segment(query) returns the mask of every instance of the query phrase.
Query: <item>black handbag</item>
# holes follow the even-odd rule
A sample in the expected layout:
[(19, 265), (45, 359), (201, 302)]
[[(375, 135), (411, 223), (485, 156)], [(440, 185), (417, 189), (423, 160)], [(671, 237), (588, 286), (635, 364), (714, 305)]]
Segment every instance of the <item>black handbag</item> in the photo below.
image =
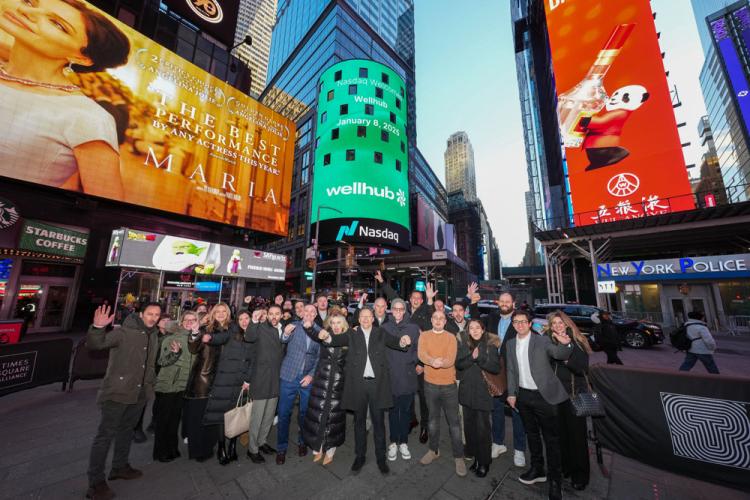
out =
[(575, 415), (579, 417), (604, 417), (606, 414), (602, 400), (596, 392), (592, 390), (588, 377), (584, 374), (584, 378), (586, 382), (587, 392), (580, 392), (576, 393), (575, 386), (575, 375), (571, 379), (571, 386), (572, 390), (571, 401)]

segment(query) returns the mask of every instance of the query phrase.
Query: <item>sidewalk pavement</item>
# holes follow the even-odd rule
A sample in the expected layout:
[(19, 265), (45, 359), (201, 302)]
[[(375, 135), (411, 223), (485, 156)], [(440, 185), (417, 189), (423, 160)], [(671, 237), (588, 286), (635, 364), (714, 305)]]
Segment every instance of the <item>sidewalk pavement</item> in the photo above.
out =
[[(546, 499), (546, 485), (524, 486), (517, 479), (522, 470), (513, 466), (511, 451), (494, 460), (487, 478), (479, 479), (470, 474), (465, 479), (455, 476), (446, 426), (441, 431), (441, 449), (445, 455), (428, 467), (417, 462), (427, 447), (419, 443), (414, 432), (409, 443), (413, 459), (389, 462), (391, 473), (384, 478), (377, 469), (370, 435), (367, 463), (360, 475), (352, 476), (349, 469), (353, 460), (353, 422), (348, 418), (346, 443), (338, 449), (334, 462), (325, 468), (312, 462), (311, 454), (304, 458), (289, 453), (285, 466), (277, 466), (271, 458), (265, 465), (253, 465), (245, 456), (245, 449), (238, 446), (239, 461), (222, 468), (214, 459), (202, 464), (187, 459), (185, 446), (181, 445), (183, 457), (171, 463), (156, 463), (151, 459), (153, 436), (145, 444), (133, 444), (130, 463), (144, 472), (143, 478), (132, 481), (111, 481), (110, 486), (121, 499), (219, 499), (278, 499), (312, 498), (349, 500), (363, 498), (434, 499)], [(59, 499), (82, 499), (87, 486), (86, 472), (90, 445), (100, 417), (95, 401), (99, 381), (78, 381), (72, 394), (61, 392), (59, 383), (4, 396), (0, 408), (0, 450), (0, 498)], [(611, 475), (603, 477), (592, 450), (592, 480), (585, 492), (578, 492), (565, 485), (565, 498), (630, 500), (705, 499), (737, 500), (749, 497), (738, 491), (661, 471), (609, 452), (604, 451), (604, 465)], [(290, 436), (295, 440), (297, 429), (293, 422)], [(276, 442), (275, 426), (271, 432), (271, 446)], [(509, 421), (507, 443), (512, 442)], [(145, 420), (150, 420), (150, 407)]]

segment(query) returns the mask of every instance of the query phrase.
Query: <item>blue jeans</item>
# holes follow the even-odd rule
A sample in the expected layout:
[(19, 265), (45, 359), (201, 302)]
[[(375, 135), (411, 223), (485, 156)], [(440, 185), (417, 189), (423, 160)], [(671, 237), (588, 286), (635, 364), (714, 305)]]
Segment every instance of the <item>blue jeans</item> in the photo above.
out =
[(414, 394), (408, 394), (410, 395), (393, 396), (394, 407), (389, 410), (389, 420), (390, 442), (398, 444), (407, 444), (411, 421), (412, 409), (414, 401)]
[(693, 368), (697, 361), (701, 361), (708, 373), (715, 374), (719, 374), (718, 368), (714, 360), (713, 355), (709, 354), (698, 354), (687, 352), (685, 359), (679, 369), (681, 371), (689, 371)]
[(289, 429), (291, 417), (297, 395), (299, 395), (300, 399), (298, 415), (298, 425), (299, 429), (298, 444), (303, 445), (302, 430), (312, 385), (312, 383), (303, 388), (300, 384), (303, 375), (300, 375), (295, 381), (289, 382), (282, 379), (280, 382), (280, 392), (278, 404), (277, 448), (279, 453), (285, 453), (288, 447), (288, 443)]
[[(504, 443), (505, 435), (505, 426), (506, 420), (505, 415), (504, 404), (506, 400), (507, 394), (493, 398), (492, 425), (492, 429), (493, 443), (500, 445)], [(514, 450), (522, 451), (526, 451), (526, 439), (525, 430), (520, 415), (517, 411), (512, 411), (513, 443)]]

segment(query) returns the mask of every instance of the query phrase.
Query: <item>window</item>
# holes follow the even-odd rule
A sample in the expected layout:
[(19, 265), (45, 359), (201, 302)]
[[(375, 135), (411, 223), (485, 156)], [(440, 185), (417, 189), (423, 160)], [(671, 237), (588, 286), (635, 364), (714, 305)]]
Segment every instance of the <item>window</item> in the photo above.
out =
[(298, 226), (298, 233), (297, 231), (298, 236), (304, 236), (305, 232), (305, 224), (302, 224)]
[(405, 93), (404, 92), (404, 88), (402, 87), (400, 87), (400, 94), (403, 99)]
[(400, 160), (396, 160), (396, 170), (400, 172), (401, 172), (402, 168), (401, 166), (401, 162)]
[(357, 85), (355, 84), (351, 85), (349, 85), (348, 90), (348, 94), (351, 95), (356, 95), (357, 93)]
[(342, 78), (342, 71), (340, 70), (338, 71), (336, 71), (334, 75), (334, 81), (340, 81)]
[(323, 165), (329, 165), (330, 163), (331, 157), (330, 153), (328, 153), (324, 155), (323, 160)]
[(400, 147), (401, 147), (401, 152), (405, 152), (405, 144), (402, 140)]
[(382, 164), (382, 153), (380, 152), (374, 152), (374, 159), (375, 163), (380, 164)]
[(396, 117), (395, 113), (391, 112), (390, 113), (389, 118), (391, 123), (395, 124), (396, 122)]
[(346, 161), (354, 161), (355, 159), (355, 150), (353, 149), (348, 149), (346, 152)]
[(381, 141), (385, 142), (389, 142), (389, 135), (387, 131), (381, 131)]
[(327, 119), (327, 112), (323, 112), (321, 115), (321, 123), (325, 123)]
[(366, 68), (359, 68), (359, 77), (362, 78), (367, 78), (368, 76), (368, 69)]
[(339, 128), (336, 128), (331, 130), (331, 139), (334, 140), (339, 138)]
[(333, 100), (334, 96), (334, 90), (329, 90), (327, 94), (327, 101), (329, 101)]
[(370, 104), (366, 104), (365, 107), (365, 114), (369, 115), (373, 115), (374, 113), (374, 106)]
[(390, 83), (389, 82), (389, 77), (386, 73), (382, 73), (381, 78), (382, 82), (386, 84)]
[(310, 163), (311, 151), (307, 150), (302, 157), (301, 180), (302, 185), (308, 183), (310, 174)]
[(366, 137), (366, 127), (364, 126), (358, 126), (357, 129), (357, 137), (362, 137), (362, 138)]
[(401, 100), (397, 98), (395, 102), (397, 109), (401, 109)]
[(382, 88), (376, 87), (375, 92), (376, 97), (382, 99), (383, 97), (383, 92)]
[(347, 115), (348, 113), (348, 106), (347, 104), (343, 104), (341, 105), (340, 106), (340, 115)]

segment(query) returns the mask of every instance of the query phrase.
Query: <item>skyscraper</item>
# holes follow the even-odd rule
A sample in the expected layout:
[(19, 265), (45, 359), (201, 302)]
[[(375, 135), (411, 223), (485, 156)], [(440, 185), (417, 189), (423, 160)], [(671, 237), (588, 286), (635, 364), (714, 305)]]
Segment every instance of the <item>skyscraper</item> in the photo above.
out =
[(447, 146), (444, 154), (445, 166), (446, 189), (448, 193), (459, 191), (463, 192), (465, 200), (470, 201), (476, 201), (476, 187), (474, 153), (472, 145), (465, 131), (458, 131), (451, 135), (447, 141)]
[(251, 93), (256, 96), (260, 95), (265, 87), (271, 44), (271, 36), (276, 17), (277, 0), (241, 0), (238, 15), (238, 20), (235, 38), (235, 45), (244, 40), (247, 35), (251, 36), (253, 42), (250, 46), (243, 44), (236, 49), (238, 58), (244, 62), (251, 70)]

